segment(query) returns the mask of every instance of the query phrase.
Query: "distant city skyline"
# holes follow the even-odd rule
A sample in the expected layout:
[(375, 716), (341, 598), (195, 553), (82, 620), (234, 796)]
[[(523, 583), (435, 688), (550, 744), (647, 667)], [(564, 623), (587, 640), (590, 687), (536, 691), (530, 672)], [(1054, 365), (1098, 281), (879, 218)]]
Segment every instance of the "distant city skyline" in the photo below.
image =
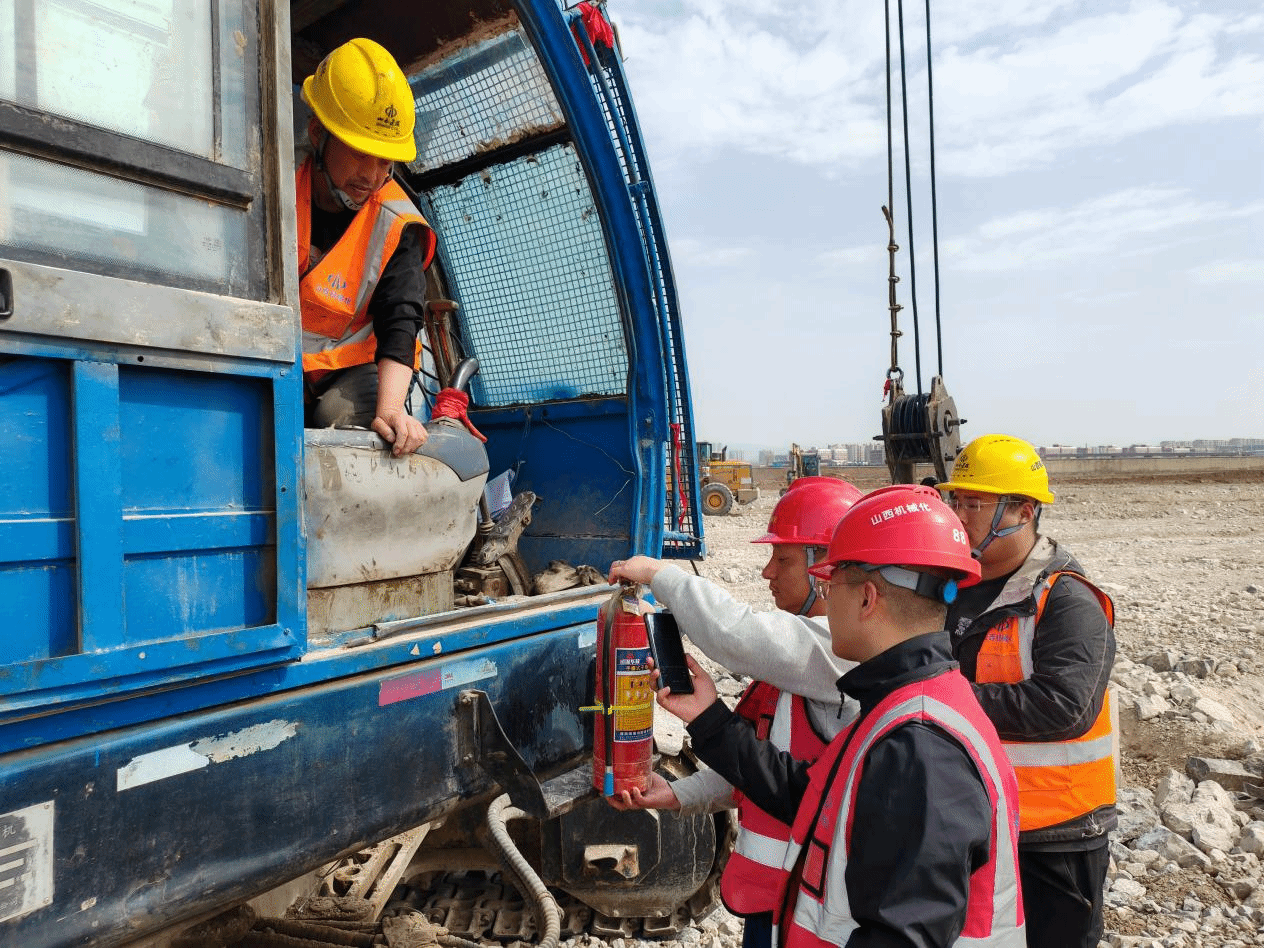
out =
[[(1127, 444), (1064, 444), (1034, 445), (1044, 457), (1099, 456), (1181, 454), (1264, 456), (1264, 436), (1223, 438), (1169, 439), (1157, 442), (1134, 442)], [(884, 448), (880, 442), (845, 442), (839, 441), (820, 445), (798, 444), (801, 450), (818, 452), (824, 460), (826, 453), (844, 452), (847, 457), (844, 463), (879, 463)], [(764, 464), (763, 454), (771, 455), (774, 462), (787, 460), (789, 445), (779, 447), (751, 444), (736, 444), (712, 441), (716, 450), (727, 449), (729, 459)], [(860, 461), (858, 454), (878, 455), (879, 460)], [(840, 463), (836, 455), (827, 463)]]

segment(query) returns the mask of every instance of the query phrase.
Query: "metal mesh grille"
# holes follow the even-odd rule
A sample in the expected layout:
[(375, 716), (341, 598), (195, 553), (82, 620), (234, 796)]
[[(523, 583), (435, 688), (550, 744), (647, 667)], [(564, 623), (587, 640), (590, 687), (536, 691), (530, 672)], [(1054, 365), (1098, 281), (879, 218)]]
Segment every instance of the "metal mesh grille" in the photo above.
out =
[(562, 125), (563, 115), (534, 50), (519, 30), (512, 30), (471, 47), (409, 79), (416, 101), (418, 158), (408, 166), (415, 172), (423, 172), (470, 158), (474, 155)]
[(503, 165), (492, 166), (449, 186), (439, 186), (427, 192), (437, 230), (442, 234), (446, 267), (460, 301), (467, 348), (486, 368), (474, 379), (476, 401), (483, 406), (498, 406), (592, 395), (618, 395), (626, 392), (628, 363), (618, 302), (600, 225), (587, 182), (573, 147), (566, 143)]

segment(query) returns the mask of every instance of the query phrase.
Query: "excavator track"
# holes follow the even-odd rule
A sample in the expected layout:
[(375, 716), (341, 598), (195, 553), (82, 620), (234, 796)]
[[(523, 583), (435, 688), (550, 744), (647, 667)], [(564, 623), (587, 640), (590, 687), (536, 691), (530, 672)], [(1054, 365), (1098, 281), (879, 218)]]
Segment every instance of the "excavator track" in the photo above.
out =
[[(495, 857), (482, 850), (439, 850), (426, 857), (416, 853), (427, 832), (421, 827), (327, 866), (319, 893), (295, 903), (283, 919), (257, 919), (248, 934), (234, 941), (201, 940), (196, 948), (325, 948), (336, 945), (413, 944), (397, 935), (400, 927), (421, 932), (415, 944), (435, 948), (434, 933), (438, 928), (442, 946), (446, 937), (490, 946), (537, 943), (541, 938), (533, 906), (495, 865)], [(617, 938), (670, 939), (694, 922), (703, 919), (719, 904), (719, 879), (736, 833), (736, 821), (729, 811), (714, 813), (717, 856), (703, 884), (665, 917), (616, 917), (599, 912), (557, 887), (548, 888), (561, 912), (561, 939), (588, 934), (606, 940)], [(659, 769), (680, 778), (698, 766), (688, 753), (660, 758)], [(389, 940), (383, 932), (389, 926), (395, 930)]]

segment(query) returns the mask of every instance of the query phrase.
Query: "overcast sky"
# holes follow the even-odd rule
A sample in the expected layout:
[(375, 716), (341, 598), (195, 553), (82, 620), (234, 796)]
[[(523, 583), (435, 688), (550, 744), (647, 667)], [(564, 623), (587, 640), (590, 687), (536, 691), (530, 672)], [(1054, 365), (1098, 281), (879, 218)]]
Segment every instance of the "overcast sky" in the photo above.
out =
[[(1264, 14), (1257, 0), (976, 0), (931, 4), (943, 375), (970, 437), (1001, 430), (1043, 444), (1132, 444), (1201, 437), (1264, 437)], [(778, 446), (864, 441), (879, 433), (883, 383), (890, 361), (885, 204), (887, 191), (883, 4), (877, 0), (611, 0), (652, 165), (678, 282), (699, 438), (734, 444)], [(938, 372), (929, 196), (924, 5), (905, 3), (922, 385)], [(917, 391), (901, 147), (896, 141), (896, 202), (902, 366), (908, 391)]]

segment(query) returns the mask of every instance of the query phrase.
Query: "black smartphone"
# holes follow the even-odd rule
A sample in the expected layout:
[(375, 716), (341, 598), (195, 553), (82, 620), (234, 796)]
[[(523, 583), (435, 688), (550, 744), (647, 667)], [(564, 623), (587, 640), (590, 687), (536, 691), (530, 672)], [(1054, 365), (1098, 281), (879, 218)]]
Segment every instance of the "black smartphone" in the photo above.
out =
[(687, 665), (679, 628), (674, 615), (666, 611), (645, 614), (644, 618), (652, 656), (660, 675), (659, 683), (677, 694), (693, 694), (694, 688), (691, 675)]

